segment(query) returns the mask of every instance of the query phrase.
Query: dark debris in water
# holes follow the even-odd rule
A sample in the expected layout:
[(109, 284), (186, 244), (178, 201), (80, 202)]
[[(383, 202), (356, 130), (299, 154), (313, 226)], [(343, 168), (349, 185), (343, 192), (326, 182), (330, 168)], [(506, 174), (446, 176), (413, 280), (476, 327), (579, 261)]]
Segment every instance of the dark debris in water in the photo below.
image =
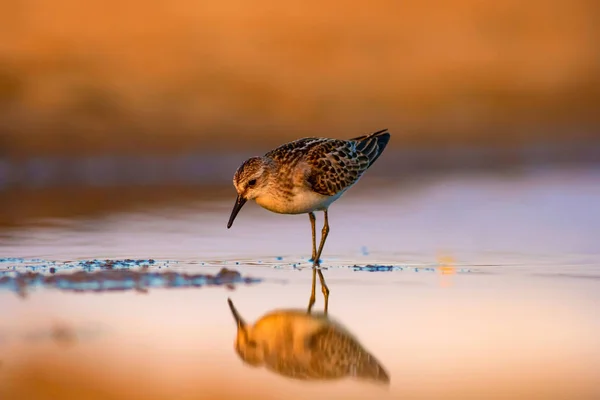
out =
[(89, 272), (100, 270), (124, 269), (157, 267), (161, 269), (177, 263), (177, 261), (168, 260), (142, 259), (90, 259), (70, 261), (56, 261), (33, 258), (34, 259), (8, 257), (6, 258), (0, 258), (0, 275), (4, 273), (21, 270), (48, 272), (52, 274), (62, 270), (73, 269), (82, 269)]
[[(413, 272), (419, 273), (428, 272), (447, 274), (454, 274), (473, 273), (473, 270), (469, 268), (437, 265), (433, 266), (420, 266), (398, 265), (380, 265), (376, 264), (358, 265), (335, 265), (321, 266), (321, 269), (347, 269), (359, 272), (390, 272), (394, 271)], [(302, 267), (299, 263), (287, 264), (289, 265), (277, 264), (272, 266), (272, 268), (279, 269), (298, 269)], [(306, 268), (311, 268), (311, 265), (307, 265)]]
[(377, 272), (400, 271), (423, 272), (432, 272), (455, 273), (460, 273), (471, 272), (471, 270), (467, 268), (446, 267), (442, 268), (434, 267), (424, 267), (406, 266), (384, 265), (373, 265), (370, 264), (362, 266), (356, 265), (349, 267), (354, 271)]
[(133, 259), (117, 260), (113, 260), (109, 259), (105, 260), (99, 260), (95, 259), (93, 260), (85, 260), (79, 262), (80, 266), (86, 270), (105, 269), (117, 269), (121, 268), (142, 267), (148, 267), (155, 264), (157, 262), (153, 259), (149, 259), (137, 260)]
[(257, 283), (262, 280), (257, 278), (242, 277), (238, 271), (222, 268), (216, 275), (204, 274), (193, 274), (174, 272), (152, 272), (148, 270), (106, 269), (92, 272), (80, 271), (68, 274), (64, 273), (51, 275), (35, 272), (18, 272), (11, 276), (0, 277), (0, 289), (7, 289), (13, 291), (22, 297), (26, 297), (28, 289), (36, 287), (47, 287), (72, 292), (102, 292), (136, 290), (142, 292), (147, 292), (149, 288), (182, 288), (212, 286), (225, 286), (233, 290), (235, 284), (246, 284)]

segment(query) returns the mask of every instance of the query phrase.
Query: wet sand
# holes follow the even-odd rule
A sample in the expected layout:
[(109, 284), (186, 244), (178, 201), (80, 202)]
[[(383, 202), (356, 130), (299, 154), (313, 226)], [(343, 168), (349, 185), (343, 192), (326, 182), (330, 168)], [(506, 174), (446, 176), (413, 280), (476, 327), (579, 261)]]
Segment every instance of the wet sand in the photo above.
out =
[[(90, 273), (112, 271), (116, 277), (144, 273), (217, 276), (223, 267), (240, 273), (236, 277), (261, 279), (253, 284), (225, 281), (221, 284), (164, 288), (158, 285), (142, 290), (99, 292), (92, 289), (75, 292), (50, 285), (33, 285), (25, 298), (6, 288), (0, 288), (0, 399), (252, 398), (569, 399), (592, 399), (600, 396), (597, 378), (600, 367), (600, 256), (597, 246), (600, 217), (591, 211), (600, 200), (598, 174), (563, 172), (501, 177), (465, 176), (426, 181), (408, 187), (367, 185), (349, 194), (330, 212), (331, 233), (323, 256), (324, 275), (330, 290), (329, 315), (342, 324), (385, 368), (390, 378), (389, 386), (353, 379), (308, 382), (286, 378), (263, 367), (250, 367), (242, 362), (233, 348), (237, 328), (226, 301), (230, 297), (247, 322), (254, 322), (267, 312), (283, 308), (306, 309), (310, 293), (310, 239), (308, 218), (273, 215), (254, 206), (242, 211), (231, 230), (224, 229), (233, 199), (190, 203), (185, 206), (127, 211), (88, 219), (82, 218), (23, 225), (2, 231), (0, 277), (6, 280), (20, 272), (56, 276), (78, 273), (93, 260), (111, 260), (112, 268), (90, 267)], [(155, 264), (127, 265), (126, 260), (155, 260)], [(317, 312), (324, 306), (317, 281)], [(391, 266), (390, 270), (372, 271), (366, 265)]]

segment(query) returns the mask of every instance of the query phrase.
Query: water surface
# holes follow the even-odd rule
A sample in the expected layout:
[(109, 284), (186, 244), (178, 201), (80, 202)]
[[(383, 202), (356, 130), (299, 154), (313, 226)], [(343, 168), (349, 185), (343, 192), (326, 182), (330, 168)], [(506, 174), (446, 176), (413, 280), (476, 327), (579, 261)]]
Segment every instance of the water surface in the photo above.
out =
[[(81, 272), (96, 273), (125, 290), (98, 291), (98, 285), (73, 287), (40, 283), (27, 286), (26, 297), (7, 285), (0, 287), (0, 392), (7, 398), (51, 398), (51, 392), (62, 398), (224, 398), (244, 396), (250, 398), (391, 398), (593, 398), (600, 395), (596, 377), (600, 366), (600, 211), (600, 170), (589, 169), (532, 169), (509, 173), (423, 175), (410, 179), (367, 176), (330, 209), (331, 231), (323, 255), (324, 276), (331, 291), (328, 309), (388, 371), (391, 381), (388, 387), (350, 379), (331, 382), (305, 382), (282, 377), (266, 369), (245, 366), (233, 350), (236, 327), (226, 301), (229, 296), (249, 323), (275, 308), (306, 308), (310, 292), (310, 226), (307, 216), (279, 216), (248, 203), (228, 231), (225, 226), (235, 197), (231, 187), (199, 187), (180, 196), (167, 196), (175, 188), (162, 188), (162, 194), (149, 195), (156, 187), (123, 193), (108, 191), (98, 204), (73, 207), (57, 212), (58, 194), (46, 208), (22, 208), (19, 219), (6, 218), (0, 237), (0, 278), (13, 279), (26, 272), (55, 277)], [(239, 274), (240, 280), (214, 282), (209, 285), (170, 284), (183, 277), (217, 276), (224, 267)], [(19, 204), (39, 204), (35, 191), (10, 194), (8, 209), (19, 209)], [(133, 273), (155, 278), (141, 290), (129, 284)], [(94, 201), (89, 191), (73, 189), (71, 195)], [(324, 307), (318, 281), (316, 310)], [(365, 266), (388, 266), (386, 271), (374, 271)]]

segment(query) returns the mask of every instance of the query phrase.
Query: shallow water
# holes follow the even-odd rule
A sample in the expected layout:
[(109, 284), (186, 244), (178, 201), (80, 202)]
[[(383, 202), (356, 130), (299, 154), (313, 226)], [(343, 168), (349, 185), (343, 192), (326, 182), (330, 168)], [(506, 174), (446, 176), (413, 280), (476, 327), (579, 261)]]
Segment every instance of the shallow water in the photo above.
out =
[[(245, 366), (234, 351), (236, 327), (226, 301), (229, 296), (249, 323), (273, 309), (307, 307), (310, 291), (310, 225), (307, 216), (275, 215), (248, 203), (228, 231), (225, 226), (234, 200), (232, 188), (198, 189), (197, 196), (185, 196), (175, 201), (133, 201), (126, 207), (95, 205), (102, 213), (41, 212), (7, 223), (0, 236), (0, 304), (0, 394), (7, 398), (70, 398), (225, 398), (229, 397), (280, 398), (284, 395), (296, 398), (598, 398), (597, 376), (600, 369), (600, 313), (600, 169), (532, 169), (508, 174), (447, 174), (400, 180), (367, 176), (330, 209), (331, 230), (322, 258), (325, 279), (330, 289), (329, 314), (345, 326), (384, 367), (392, 380), (387, 388), (365, 381), (306, 382), (283, 377), (263, 368)], [(77, 271), (100, 273), (82, 283), (65, 280)], [(240, 273), (231, 279), (215, 279), (223, 267)], [(316, 310), (322, 310), (323, 302), (318, 281)], [(37, 278), (23, 281), (26, 272)], [(24, 194), (22, 204), (33, 201)], [(367, 266), (390, 267), (378, 271)]]

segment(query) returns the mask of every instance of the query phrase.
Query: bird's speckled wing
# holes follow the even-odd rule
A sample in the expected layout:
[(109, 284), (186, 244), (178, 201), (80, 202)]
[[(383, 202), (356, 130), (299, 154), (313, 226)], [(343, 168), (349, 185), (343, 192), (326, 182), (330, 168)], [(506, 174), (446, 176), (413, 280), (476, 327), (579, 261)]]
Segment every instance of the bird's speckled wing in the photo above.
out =
[(311, 137), (300, 139), (283, 145), (265, 154), (277, 162), (282, 168), (289, 167), (290, 171), (301, 161), (311, 167), (305, 179), (314, 192), (328, 196), (333, 196), (353, 185), (381, 154), (387, 145), (390, 136), (386, 129), (374, 133), (347, 140)]
[(385, 383), (389, 382), (389, 376), (375, 357), (368, 353), (354, 338), (332, 325), (327, 325), (308, 338), (306, 345), (309, 348), (312, 355), (310, 362), (310, 369), (311, 373), (324, 379), (329, 379), (340, 378), (346, 376), (352, 376), (357, 378), (368, 379)]
[(307, 177), (307, 182), (316, 193), (332, 196), (355, 183), (360, 176), (369, 166), (369, 158), (365, 155), (358, 153), (354, 142), (334, 139), (309, 137), (297, 140), (281, 146), (269, 152), (265, 155), (275, 160), (281, 165), (285, 164), (293, 166), (302, 161), (307, 163), (310, 167), (310, 171)]
[(356, 150), (356, 146), (354, 142), (339, 140), (325, 140), (317, 146), (314, 146), (308, 153), (305, 159), (311, 167), (311, 171), (307, 178), (308, 182), (314, 191), (320, 194), (332, 196), (353, 185), (369, 167), (369, 158)]

